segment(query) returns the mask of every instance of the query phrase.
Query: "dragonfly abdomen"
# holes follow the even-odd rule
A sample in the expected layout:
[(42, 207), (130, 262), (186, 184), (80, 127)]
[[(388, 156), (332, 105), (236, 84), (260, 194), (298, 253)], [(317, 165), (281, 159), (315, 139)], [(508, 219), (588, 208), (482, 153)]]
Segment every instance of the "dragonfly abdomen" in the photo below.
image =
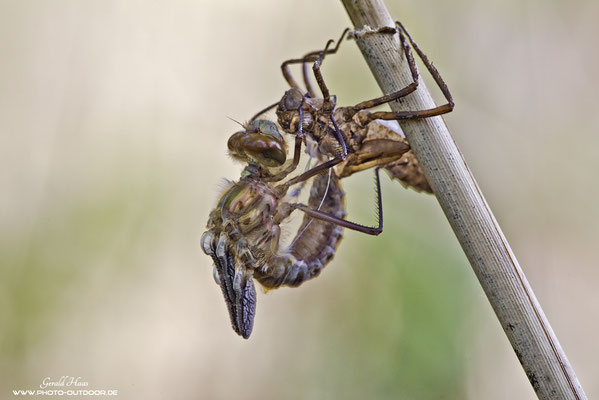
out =
[[(278, 254), (266, 265), (264, 269), (255, 271), (254, 277), (267, 289), (283, 286), (297, 287), (305, 281), (317, 276), (320, 272), (333, 258), (336, 250), (342, 238), (343, 228), (333, 223), (315, 219), (309, 216), (305, 215), (297, 234), (289, 247)], [(309, 199), (309, 207), (335, 216), (339, 218), (344, 218), (346, 214), (345, 209), (344, 194), (337, 176), (333, 171), (327, 175), (315, 176)]]

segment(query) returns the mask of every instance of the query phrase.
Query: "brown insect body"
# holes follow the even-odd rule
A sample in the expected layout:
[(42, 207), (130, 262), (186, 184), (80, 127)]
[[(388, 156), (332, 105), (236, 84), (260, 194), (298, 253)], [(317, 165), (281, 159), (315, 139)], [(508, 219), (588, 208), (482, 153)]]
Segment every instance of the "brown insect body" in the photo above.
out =
[[(268, 289), (284, 286), (298, 286), (305, 281), (318, 275), (324, 266), (331, 260), (342, 237), (342, 228), (334, 223), (312, 218), (306, 214), (295, 238), (287, 248), (280, 248), (280, 226), (297, 207), (274, 182), (268, 182), (264, 178), (275, 176), (269, 164), (276, 164), (272, 160), (284, 160), (279, 151), (282, 147), (275, 124), (261, 119), (251, 123), (246, 130), (234, 134), (229, 141), (229, 148), (234, 158), (247, 160), (250, 165), (245, 168), (239, 181), (230, 185), (221, 196), (215, 208), (210, 214), (207, 226), (208, 230), (202, 236), (202, 249), (214, 260), (214, 276), (223, 293), (235, 332), (247, 339), (252, 331), (256, 304), (256, 294), (253, 282), (254, 278)], [(309, 207), (342, 219), (345, 215), (344, 193), (336, 174), (331, 170), (329, 174), (320, 175), (314, 178), (308, 202)], [(259, 143), (251, 142), (250, 137), (255, 137)]]

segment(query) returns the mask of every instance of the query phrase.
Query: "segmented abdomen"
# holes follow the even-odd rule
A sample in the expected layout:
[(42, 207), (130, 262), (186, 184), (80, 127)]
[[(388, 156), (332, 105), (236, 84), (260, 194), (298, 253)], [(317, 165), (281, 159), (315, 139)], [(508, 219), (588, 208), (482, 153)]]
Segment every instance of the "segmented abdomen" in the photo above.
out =
[[(297, 234), (289, 247), (275, 256), (263, 270), (256, 270), (254, 276), (266, 289), (275, 288), (283, 285), (295, 287), (307, 280), (317, 276), (320, 272), (332, 259), (339, 243), (342, 238), (342, 227), (332, 223), (316, 219), (305, 215)], [(310, 208), (316, 209), (343, 219), (346, 214), (345, 210), (344, 195), (339, 179), (331, 169), (330, 174), (322, 175), (315, 177), (311, 190), (308, 204)]]

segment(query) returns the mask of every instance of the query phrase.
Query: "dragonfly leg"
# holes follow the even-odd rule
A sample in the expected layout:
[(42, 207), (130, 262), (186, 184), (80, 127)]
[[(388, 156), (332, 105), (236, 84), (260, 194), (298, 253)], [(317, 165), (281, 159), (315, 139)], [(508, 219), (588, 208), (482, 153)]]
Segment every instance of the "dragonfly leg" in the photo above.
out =
[[(411, 49), (402, 30), (396, 30), (399, 32), (400, 46), (408, 64), (412, 77), (412, 83), (405, 87), (395, 92), (379, 97), (361, 102), (352, 107), (351, 108), (356, 112), (381, 105), (404, 97), (413, 92), (417, 89), (419, 82), (418, 83), (419, 75)], [(383, 33), (394, 33), (397, 31), (392, 28), (389, 28), (379, 31)]]
[[(401, 22), (396, 21), (397, 31), (399, 33), (401, 45), (412, 75), (413, 81), (410, 85), (396, 92), (357, 104), (353, 108), (356, 112), (362, 109), (370, 108), (376, 106), (401, 98), (416, 90), (418, 83), (418, 72), (412, 55), (410, 49), (411, 46), (418, 55), (440, 89), (447, 101), (446, 104), (429, 109), (423, 110), (395, 112), (376, 112), (372, 113), (368, 116), (368, 120), (380, 119), (387, 120), (421, 119), (444, 114), (452, 111), (455, 104), (448, 87), (438, 71), (414, 41)], [(409, 42), (409, 46), (406, 40), (406, 36)]]
[(314, 91), (310, 82), (307, 64), (316, 61), (318, 57), (324, 58), (325, 55), (336, 53), (341, 43), (349, 30), (349, 28), (346, 28), (334, 47), (330, 49), (328, 47), (334, 41), (330, 39), (324, 50), (313, 51), (308, 53), (301, 58), (287, 60), (281, 64), (281, 69), (284, 77), (290, 87), (299, 89), (299, 86), (293, 77), (289, 68), (289, 65), (302, 63), (303, 78), (308, 93), (310, 97), (315, 98), (316, 96), (315, 91)]
[(295, 140), (294, 151), (294, 155), (292, 163), (288, 167), (274, 175), (268, 176), (264, 176), (262, 179), (266, 182), (280, 181), (296, 169), (299, 163), (301, 152), (301, 146), (303, 141), (301, 135), (296, 135)]
[(280, 185), (275, 188), (278, 193), (282, 194), (286, 193), (289, 188), (290, 187), (296, 184), (307, 180), (323, 172), (332, 168), (338, 164), (344, 161), (343, 155), (339, 155), (323, 163), (318, 165)]
[(379, 235), (383, 230), (383, 215), (382, 200), (380, 182), (379, 171), (381, 167), (375, 168), (376, 184), (377, 208), (378, 220), (378, 227), (370, 227), (355, 223), (318, 210), (313, 209), (304, 204), (298, 203), (294, 205), (294, 208), (299, 209), (313, 218), (333, 223), (346, 228), (371, 235)]

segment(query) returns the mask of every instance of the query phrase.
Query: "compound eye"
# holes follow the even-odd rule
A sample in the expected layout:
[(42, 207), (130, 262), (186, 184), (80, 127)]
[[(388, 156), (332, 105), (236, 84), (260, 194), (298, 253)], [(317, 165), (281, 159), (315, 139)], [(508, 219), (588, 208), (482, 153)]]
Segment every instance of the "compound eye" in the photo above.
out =
[(286, 160), (286, 152), (285, 143), (269, 136), (259, 133), (247, 134), (243, 146), (246, 153), (252, 158), (260, 164), (269, 167), (275, 167), (284, 164)]
[(280, 166), (286, 162), (286, 147), (284, 139), (279, 133), (277, 127), (273, 122), (264, 120), (255, 120), (248, 126), (246, 131), (238, 132), (231, 136), (228, 142), (228, 147), (231, 155), (243, 161), (248, 159), (266, 167), (275, 167)]
[(255, 120), (247, 127), (246, 132), (259, 132), (267, 136), (270, 136), (283, 143), (283, 139), (275, 123), (271, 121), (267, 120)]

